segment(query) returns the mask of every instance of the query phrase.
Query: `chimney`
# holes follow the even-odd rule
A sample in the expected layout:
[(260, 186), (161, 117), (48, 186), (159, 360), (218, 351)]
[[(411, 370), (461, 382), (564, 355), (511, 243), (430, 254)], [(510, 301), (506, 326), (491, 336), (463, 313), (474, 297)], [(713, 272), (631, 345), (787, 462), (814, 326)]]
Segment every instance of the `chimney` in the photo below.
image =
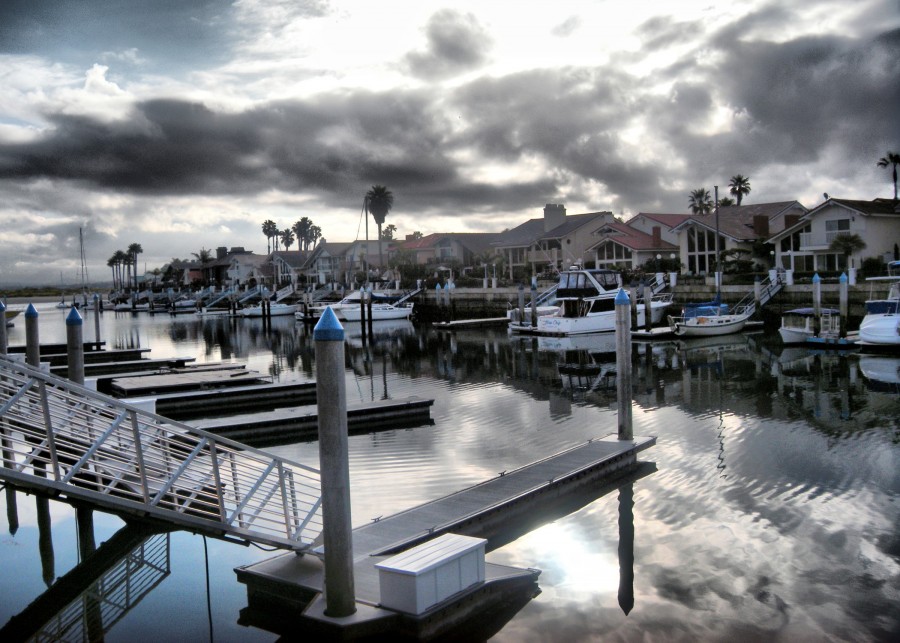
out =
[(767, 238), (769, 235), (769, 223), (767, 215), (755, 215), (753, 218), (753, 228), (754, 232), (758, 238)]
[(652, 231), (652, 246), (655, 248), (659, 248), (661, 245), (661, 226), (653, 226)]
[(547, 232), (565, 223), (566, 211), (564, 204), (546, 204), (544, 210), (544, 230)]
[(216, 250), (216, 259), (220, 259), (224, 258), (227, 254), (227, 247), (218, 247)]

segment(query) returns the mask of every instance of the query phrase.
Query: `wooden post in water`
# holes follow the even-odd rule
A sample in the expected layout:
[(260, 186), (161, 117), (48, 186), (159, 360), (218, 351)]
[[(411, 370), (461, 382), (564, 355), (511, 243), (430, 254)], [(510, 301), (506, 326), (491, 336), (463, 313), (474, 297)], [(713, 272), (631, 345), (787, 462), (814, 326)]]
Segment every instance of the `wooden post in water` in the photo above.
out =
[(330, 617), (344, 617), (356, 613), (354, 589), (348, 443), (347, 408), (344, 351), (344, 331), (331, 308), (326, 308), (314, 329), (316, 360), (316, 380), (323, 521), (326, 615)]
[(652, 296), (652, 290), (650, 285), (642, 281), (643, 285), (643, 297), (645, 321), (645, 329), (650, 332), (652, 325), (652, 312), (651, 308)]
[(847, 335), (848, 301), (848, 278), (846, 274), (842, 273), (839, 279), (840, 286), (839, 295), (839, 310), (840, 318), (839, 323), (840, 325), (839, 336), (844, 339)]
[(624, 289), (620, 288), (615, 298), (616, 367), (618, 433), (618, 439), (629, 440), (633, 439), (632, 416), (631, 353), (631, 328), (630, 311), (632, 307), (628, 294)]
[(813, 307), (814, 311), (813, 324), (813, 328), (814, 336), (817, 337), (820, 335), (821, 327), (821, 279), (817, 273), (815, 273), (812, 279), (813, 289)]
[(3, 321), (0, 325), (0, 354), (6, 355), (8, 351), (8, 334), (6, 326), (6, 305), (0, 300), (0, 321)]
[(29, 304), (25, 311), (24, 315), (26, 322), (26, 364), (38, 369), (40, 366), (40, 350), (38, 322), (38, 313), (33, 304)]
[(69, 380), (82, 385), (84, 384), (84, 370), (83, 320), (76, 307), (72, 307), (65, 321), (66, 325), (67, 345), (67, 376)]
[(632, 281), (630, 288), (630, 329), (636, 330), (638, 327), (637, 306), (638, 292), (638, 285)]
[[(100, 320), (100, 313), (102, 306), (99, 295), (95, 293), (93, 296), (94, 308), (94, 323), (96, 350), (100, 350), (101, 339)], [(151, 297), (151, 309), (152, 307), (152, 295)]]

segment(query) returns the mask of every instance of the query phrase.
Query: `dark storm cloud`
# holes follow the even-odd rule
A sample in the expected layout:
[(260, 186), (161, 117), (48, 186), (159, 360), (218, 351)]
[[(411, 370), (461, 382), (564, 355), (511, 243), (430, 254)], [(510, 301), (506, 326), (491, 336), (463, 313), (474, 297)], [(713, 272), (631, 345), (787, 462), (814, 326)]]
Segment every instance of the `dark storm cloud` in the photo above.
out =
[(428, 41), (425, 51), (410, 52), (405, 59), (412, 74), (418, 77), (429, 79), (436, 79), (449, 77), (475, 69), (484, 62), (491, 45), (490, 35), (474, 15), (447, 9), (436, 12), (430, 19), (426, 29)]

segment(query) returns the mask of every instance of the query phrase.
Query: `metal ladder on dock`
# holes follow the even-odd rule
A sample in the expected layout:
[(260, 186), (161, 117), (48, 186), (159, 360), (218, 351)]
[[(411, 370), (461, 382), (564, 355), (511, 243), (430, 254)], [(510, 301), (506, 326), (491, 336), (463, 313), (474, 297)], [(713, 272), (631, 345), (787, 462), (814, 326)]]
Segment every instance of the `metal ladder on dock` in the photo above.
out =
[(320, 475), (315, 469), (286, 460), (148, 412), (0, 355), (0, 477), (15, 485), (85, 502), (121, 515), (155, 519), (173, 526), (221, 538), (253, 542), (298, 551), (309, 548), (322, 530)]
[[(760, 292), (758, 304), (760, 308), (770, 301), (772, 298), (782, 290), (784, 284), (779, 275), (774, 281), (768, 276), (760, 282)], [(756, 288), (747, 294), (736, 304), (731, 308), (735, 314), (743, 314), (752, 315), (757, 311)]]

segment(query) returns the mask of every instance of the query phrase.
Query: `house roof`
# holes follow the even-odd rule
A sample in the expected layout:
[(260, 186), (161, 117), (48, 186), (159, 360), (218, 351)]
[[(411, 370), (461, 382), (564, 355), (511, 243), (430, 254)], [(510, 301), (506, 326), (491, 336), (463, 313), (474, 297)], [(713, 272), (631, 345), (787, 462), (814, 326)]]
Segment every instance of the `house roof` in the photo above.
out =
[(696, 225), (713, 231), (718, 227), (720, 234), (739, 241), (748, 241), (760, 238), (754, 227), (754, 218), (758, 216), (765, 216), (769, 221), (797, 206), (807, 213), (806, 208), (796, 201), (779, 202), (747, 205), (719, 206), (718, 211), (718, 218), (715, 213), (691, 216), (673, 229), (677, 231), (689, 225)]
[(594, 212), (575, 215), (566, 215), (564, 223), (548, 231), (544, 231), (544, 217), (531, 219), (513, 229), (500, 233), (495, 241), (490, 244), (495, 247), (515, 247), (528, 246), (539, 240), (558, 239), (599, 218), (607, 215), (611, 216), (612, 212)]
[(491, 244), (498, 239), (501, 233), (433, 233), (417, 239), (411, 239), (400, 243), (397, 248), (414, 251), (434, 248), (446, 239), (459, 243), (475, 254), (491, 249)]
[(830, 198), (821, 204), (810, 210), (794, 225), (780, 231), (769, 238), (769, 242), (775, 242), (808, 224), (810, 219), (815, 216), (822, 210), (832, 205), (839, 205), (863, 216), (879, 216), (900, 217), (900, 202), (896, 202), (892, 199), (878, 198), (870, 201)]
[(657, 213), (648, 213), (640, 212), (626, 222), (630, 225), (633, 221), (639, 217), (643, 217), (662, 224), (670, 228), (674, 228), (685, 220), (690, 218), (695, 215), (687, 214)]
[(299, 268), (303, 266), (311, 255), (311, 251), (279, 251), (271, 253), (272, 258), (276, 257), (292, 268)]
[(661, 240), (655, 240), (653, 236), (630, 226), (616, 221), (605, 224), (596, 232), (604, 237), (587, 250), (591, 250), (604, 243), (611, 242), (618, 244), (635, 251), (659, 250), (669, 252), (679, 249), (677, 245)]

